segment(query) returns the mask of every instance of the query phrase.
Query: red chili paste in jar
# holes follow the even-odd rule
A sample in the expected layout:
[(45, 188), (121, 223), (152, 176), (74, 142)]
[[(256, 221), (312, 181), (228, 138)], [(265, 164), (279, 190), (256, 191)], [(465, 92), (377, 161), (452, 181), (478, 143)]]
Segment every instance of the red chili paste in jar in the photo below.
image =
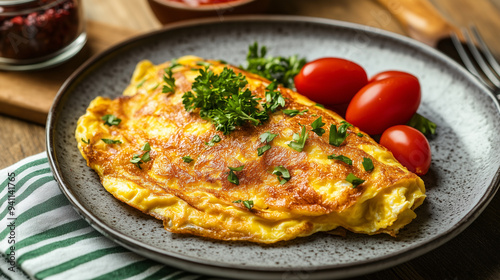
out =
[(57, 52), (74, 41), (81, 34), (83, 27), (83, 18), (79, 0), (38, 0), (36, 1), (19, 1), (20, 5), (8, 5), (0, 6), (0, 58), (4, 58), (18, 60), (34, 60), (48, 56)]

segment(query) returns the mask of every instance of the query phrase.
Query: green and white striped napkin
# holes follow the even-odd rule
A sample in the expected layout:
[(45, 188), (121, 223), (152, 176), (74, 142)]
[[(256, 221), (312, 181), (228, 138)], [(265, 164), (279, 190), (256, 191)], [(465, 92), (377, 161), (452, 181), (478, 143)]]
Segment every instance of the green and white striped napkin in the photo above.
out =
[(46, 154), (42, 153), (25, 159), (12, 166), (0, 171), (0, 251), (4, 259), (0, 263), (0, 279), (62, 279), (66, 280), (85, 279), (210, 279), (160, 264), (131, 252), (109, 240), (95, 230), (76, 213), (65, 196), (61, 193), (49, 167)]

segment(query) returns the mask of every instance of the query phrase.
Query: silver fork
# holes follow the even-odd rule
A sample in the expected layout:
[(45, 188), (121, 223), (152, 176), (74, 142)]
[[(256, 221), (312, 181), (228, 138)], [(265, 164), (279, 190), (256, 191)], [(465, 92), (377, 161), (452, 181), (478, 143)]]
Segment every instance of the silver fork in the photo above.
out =
[[(452, 41), (459, 55), (468, 71), (470, 72), (493, 92), (498, 101), (500, 98), (500, 66), (487, 46), (476, 27), (472, 25), (469, 29), (463, 28), (462, 27), (461, 32), (471, 55), (468, 54), (459, 39), (457, 34), (453, 33), (451, 36)], [(479, 46), (479, 49), (476, 45), (476, 42)]]

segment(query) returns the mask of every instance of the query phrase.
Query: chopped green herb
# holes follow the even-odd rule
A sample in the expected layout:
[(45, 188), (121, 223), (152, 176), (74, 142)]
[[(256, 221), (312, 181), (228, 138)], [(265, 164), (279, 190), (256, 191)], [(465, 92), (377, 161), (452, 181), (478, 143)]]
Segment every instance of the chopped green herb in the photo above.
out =
[(294, 88), (294, 77), (300, 72), (301, 68), (305, 65), (306, 61), (304, 58), (300, 59), (295, 55), (287, 58), (278, 56), (279, 57), (265, 57), (267, 53), (267, 48), (263, 45), (259, 50), (259, 44), (256, 42), (249, 46), (247, 57), (247, 63), (246, 67), (241, 67), (245, 70), (257, 74), (270, 80), (275, 80), (286, 87), (290, 88)]
[(277, 85), (276, 81), (274, 81), (266, 87), (266, 102), (263, 106), (267, 112), (273, 112), (277, 110), (279, 106), (284, 107), (285, 105), (285, 99), (282, 94), (278, 91), (276, 91), (277, 87)]
[(146, 142), (141, 149), (141, 150), (146, 151), (144, 154), (134, 154), (132, 159), (129, 161), (138, 167), (140, 169), (142, 169), (140, 165), (151, 160), (150, 155), (150, 150), (151, 150), (149, 142)]
[(329, 140), (329, 144), (339, 147), (344, 141), (347, 137), (347, 129), (348, 127), (352, 127), (352, 125), (344, 121), (342, 121), (340, 127), (339, 125), (338, 131), (336, 126), (332, 124), (330, 128)]
[(270, 132), (266, 132), (262, 134), (259, 137), (259, 138), (262, 143), (266, 143), (266, 142), (268, 143), (272, 141), (277, 135), (278, 137), (278, 134), (274, 134)]
[(349, 173), (345, 180), (347, 181), (353, 185), (353, 188), (355, 188), (359, 185), (365, 182), (366, 181), (357, 177), (352, 173)]
[(218, 135), (214, 135), (210, 141), (205, 143), (206, 145), (211, 147), (215, 145), (215, 143), (217, 143), (221, 141), (221, 137)]
[(317, 103), (314, 105), (316, 106), (324, 109), (326, 107), (324, 105)]
[(362, 164), (365, 170), (365, 171), (369, 172), (373, 170), (374, 168), (374, 166), (372, 160), (369, 158), (364, 157), (363, 160)]
[(151, 149), (149, 142), (146, 142), (141, 149), (144, 151), (150, 151)]
[(144, 162), (141, 161), (141, 155), (139, 154), (134, 154), (132, 159), (129, 161), (138, 167), (140, 169), (142, 169), (140, 165)]
[(267, 150), (271, 149), (271, 145), (267, 144), (263, 146), (258, 148), (258, 150), (257, 148), (258, 156), (262, 156)]
[(352, 161), (351, 159), (347, 157), (342, 155), (338, 155), (332, 154), (333, 155), (328, 155), (328, 159), (332, 159), (341, 161), (347, 164), (352, 166)]
[(358, 132), (357, 135), (359, 137), (363, 137), (364, 135), (360, 132)]
[(166, 94), (174, 93), (175, 91), (175, 79), (171, 76), (173, 75), (172, 71), (172, 67), (170, 67), (165, 69), (165, 73), (163, 77), (163, 80), (166, 84), (163, 86), (162, 93), (168, 93)]
[(86, 144), (90, 144), (90, 139), (84, 140), (86, 139), (81, 138), (81, 141)]
[(151, 90), (156, 90), (159, 86), (161, 84), (157, 83), (154, 87), (151, 88)]
[(294, 133), (293, 136), (293, 141), (289, 142), (287, 145), (291, 148), (301, 153), (305, 145), (305, 143), (308, 137), (308, 134), (304, 125), (300, 125), (303, 127), (299, 135), (299, 133)]
[(214, 124), (216, 129), (223, 132), (224, 134), (228, 134), (240, 126), (248, 122), (254, 125), (259, 125), (270, 118), (266, 111), (261, 111), (258, 107), (259, 103), (257, 99), (248, 88), (244, 89), (247, 84), (246, 79), (241, 73), (237, 74), (231, 69), (226, 68), (218, 75), (207, 69), (200, 69), (200, 74), (192, 85), (192, 91), (185, 92), (182, 98), (185, 109), (189, 111), (199, 108), (199, 113), (202, 118), (209, 120)]
[[(265, 132), (259, 136), (260, 141), (264, 143), (268, 143), (272, 141), (278, 134), (274, 134), (270, 132)], [(258, 156), (260, 156), (264, 154), (264, 152), (270, 149), (271, 149), (271, 145), (267, 144), (263, 146), (258, 148), (257, 150), (258, 152)]]
[(144, 79), (138, 83), (136, 87), (137, 88), (138, 88), (142, 87), (146, 80), (147, 79)]
[(211, 65), (210, 63), (203, 61), (198, 61), (197, 60), (196, 65), (206, 67), (210, 67)]
[(101, 139), (104, 143), (109, 144), (122, 144), (122, 141), (118, 140), (108, 139), (103, 138)]
[(143, 162), (147, 162), (151, 160), (150, 157), (150, 153), (149, 151), (145, 153), (144, 153), (141, 158), (141, 159)]
[(241, 203), (247, 208), (250, 210), (251, 210), (254, 205), (254, 204), (253, 200), (235, 200), (237, 201), (233, 201), (233, 203)]
[(178, 60), (176, 60), (175, 59), (171, 61), (171, 65), (166, 69), (168, 69), (172, 70), (173, 69), (180, 66), (184, 66), (176, 61)]
[(421, 115), (417, 113), (415, 113), (407, 124), (407, 125), (412, 127), (418, 130), (424, 134), (425, 135), (434, 135), (436, 132), (437, 125), (428, 119)]
[(237, 172), (243, 170), (244, 166), (243, 164), (242, 166), (236, 167), (227, 167), (230, 169), (228, 177), (228, 181), (234, 184), (239, 185), (239, 180), (235, 173), (233, 172)]
[(289, 172), (284, 166), (280, 165), (280, 166), (275, 167), (272, 173), (272, 174), (276, 175), (278, 180), (281, 185), (285, 184), (286, 182), (290, 180), (291, 176)]
[(325, 129), (321, 128), (326, 124), (322, 122), (322, 118), (321, 116), (315, 120), (311, 125), (313, 129), (311, 131), (315, 132), (318, 136), (322, 136), (325, 132)]
[(110, 126), (115, 125), (119, 125), (121, 121), (121, 119), (120, 119), (115, 116), (111, 114), (108, 114), (104, 116), (103, 115), (102, 120), (104, 120), (104, 124)]
[(182, 156), (182, 159), (185, 163), (189, 163), (193, 161), (194, 160), (190, 157), (192, 156), (184, 156), (183, 158)]
[(307, 113), (308, 109), (301, 111), (294, 109), (285, 109), (284, 108), (283, 113), (291, 117), (293, 117), (297, 115), (303, 115), (306, 111)]

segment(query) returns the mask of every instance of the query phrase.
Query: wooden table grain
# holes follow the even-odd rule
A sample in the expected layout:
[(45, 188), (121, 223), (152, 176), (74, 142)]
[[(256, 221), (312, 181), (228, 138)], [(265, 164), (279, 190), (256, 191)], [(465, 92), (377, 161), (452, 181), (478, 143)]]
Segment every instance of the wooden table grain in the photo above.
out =
[[(379, 279), (389, 280), (394, 279), (444, 279), (448, 280), (469, 279), (478, 279), (495, 280), (500, 278), (500, 195), (496, 195), (488, 207), (466, 230), (450, 241), (429, 253), (397, 266), (371, 274), (353, 278), (374, 280)], [(384, 29), (404, 35), (408, 35), (398, 21), (384, 8), (373, 0), (272, 0), (271, 11), (275, 13), (314, 16), (358, 23)], [(497, 37), (500, 30), (500, 0), (430, 0), (449, 21), (458, 26), (465, 26), (473, 22), (478, 26), (496, 55), (500, 58), (500, 42)], [(132, 29), (140, 33), (160, 28), (160, 24), (154, 17), (145, 0), (82, 0), (85, 10), (87, 19), (123, 28)], [(0, 114), (0, 153), (2, 157), (0, 169), (28, 156), (45, 151), (45, 130), (43, 126), (16, 119)], [(308, 279), (305, 274), (293, 279)]]

